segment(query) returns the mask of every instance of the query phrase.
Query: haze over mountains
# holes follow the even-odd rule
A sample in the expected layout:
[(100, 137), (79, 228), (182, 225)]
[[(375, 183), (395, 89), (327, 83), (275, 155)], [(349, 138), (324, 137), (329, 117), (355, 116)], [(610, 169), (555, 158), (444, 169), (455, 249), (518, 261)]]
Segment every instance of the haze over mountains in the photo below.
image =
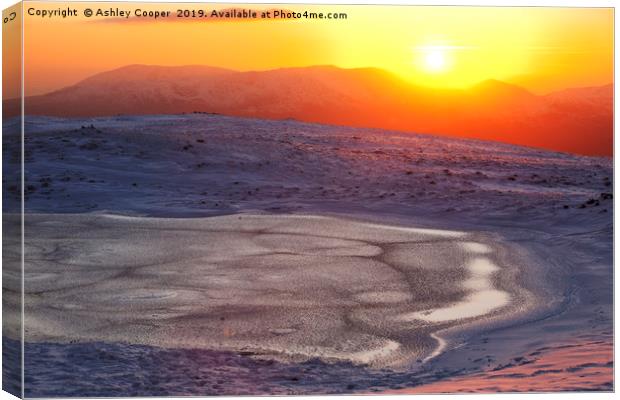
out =
[[(26, 114), (70, 117), (146, 114), (176, 114), (196, 111), (238, 116), (272, 119), (296, 119), (302, 121), (361, 127), (370, 127), (491, 140), (581, 154), (611, 156), (613, 149), (613, 85), (585, 88), (568, 89), (546, 95), (535, 95), (520, 87), (495, 80), (488, 80), (468, 89), (432, 89), (411, 84), (386, 71), (372, 68), (351, 69), (323, 66), (245, 72), (202, 66), (164, 67), (160, 66), (131, 65), (95, 75), (76, 84), (44, 95), (28, 97), (25, 103)], [(18, 115), (19, 100), (4, 100), (4, 115)]]

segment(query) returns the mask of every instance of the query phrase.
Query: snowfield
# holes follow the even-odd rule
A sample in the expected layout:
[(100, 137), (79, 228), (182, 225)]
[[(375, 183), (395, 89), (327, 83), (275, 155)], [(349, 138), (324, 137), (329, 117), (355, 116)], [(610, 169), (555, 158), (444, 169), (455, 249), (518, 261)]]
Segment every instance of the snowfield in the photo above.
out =
[[(37, 373), (39, 364), (73, 375), (72, 356), (85, 359), (84, 381), (71, 389), (73, 395), (127, 395), (347, 393), (391, 390), (441, 391), (441, 385), (456, 381), (460, 391), (484, 390), (484, 377), (499, 376), (491, 391), (538, 389), (548, 370), (558, 375), (553, 390), (612, 389), (612, 272), (613, 215), (612, 160), (552, 152), (503, 144), (391, 131), (195, 114), (181, 115), (71, 119), (27, 117), (25, 124), (26, 350), (32, 373), (26, 395), (67, 395), (57, 376)], [(16, 119), (4, 122), (4, 230), (11, 233), (19, 224), (19, 138)], [(7, 343), (18, 337), (19, 237), (5, 237), (4, 297), (10, 306), (5, 329)], [(105, 376), (107, 356), (128, 367), (143, 359), (145, 380), (136, 387)], [(598, 356), (588, 367), (586, 357), (551, 357), (583, 344)], [(169, 360), (202, 359), (204, 368), (192, 368), (193, 381)], [(527, 379), (507, 382), (502, 370), (527, 371)], [(177, 382), (183, 392), (155, 381)]]
[[(128, 214), (177, 216), (212, 215), (255, 209), (279, 212), (290, 212), (319, 209), (350, 212), (354, 210), (406, 214), (440, 215), (444, 219), (456, 215), (461, 219), (466, 215), (477, 221), (529, 215), (534, 218), (593, 218), (611, 212), (610, 201), (603, 199), (610, 191), (612, 159), (570, 155), (490, 142), (454, 139), (389, 131), (328, 126), (287, 121), (270, 121), (205, 115), (100, 118), (83, 120), (30, 117), (26, 119), (26, 210), (46, 212), (81, 212), (106, 210)], [(16, 150), (8, 139), (4, 159), (9, 162)], [(610, 215), (603, 215), (604, 220), (611, 221)]]

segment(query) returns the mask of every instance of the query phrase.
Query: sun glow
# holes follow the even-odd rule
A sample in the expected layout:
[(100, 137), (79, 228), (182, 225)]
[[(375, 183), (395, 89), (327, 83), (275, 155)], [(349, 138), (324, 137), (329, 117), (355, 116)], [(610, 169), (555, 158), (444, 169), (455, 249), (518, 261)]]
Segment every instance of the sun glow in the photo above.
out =
[(440, 50), (432, 50), (428, 51), (424, 58), (424, 61), (426, 69), (436, 72), (444, 69), (446, 65), (446, 60), (445, 53)]
[(446, 72), (452, 67), (453, 55), (451, 50), (453, 50), (454, 46), (429, 45), (427, 46), (420, 46), (415, 48), (414, 51), (416, 55), (415, 63), (420, 70), (426, 73), (437, 73)]

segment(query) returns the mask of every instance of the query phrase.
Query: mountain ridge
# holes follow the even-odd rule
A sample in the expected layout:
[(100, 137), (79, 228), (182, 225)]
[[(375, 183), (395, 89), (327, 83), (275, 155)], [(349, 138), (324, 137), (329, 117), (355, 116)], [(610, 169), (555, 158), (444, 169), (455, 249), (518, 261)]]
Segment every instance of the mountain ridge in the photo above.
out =
[[(272, 119), (292, 118), (302, 121), (361, 127), (379, 128), (482, 139), (590, 155), (611, 155), (613, 138), (613, 84), (586, 88), (570, 88), (544, 95), (536, 95), (517, 85), (493, 79), (486, 80), (466, 89), (433, 89), (413, 84), (388, 71), (373, 67), (348, 69), (328, 65), (284, 68), (262, 71), (239, 71), (203, 65), (167, 66), (133, 64), (93, 75), (75, 84), (41, 95), (27, 97), (25, 102), (26, 114), (70, 117), (99, 116), (125, 114), (176, 114), (192, 112), (210, 112), (228, 115)], [(3, 100), (4, 115), (18, 115), (19, 109), (15, 99)]]

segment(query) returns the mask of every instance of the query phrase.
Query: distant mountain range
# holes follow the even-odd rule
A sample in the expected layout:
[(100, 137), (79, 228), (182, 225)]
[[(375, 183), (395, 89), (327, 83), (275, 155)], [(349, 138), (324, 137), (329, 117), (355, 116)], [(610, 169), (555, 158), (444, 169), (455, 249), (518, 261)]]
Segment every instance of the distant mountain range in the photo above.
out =
[[(165, 67), (161, 66), (131, 65), (95, 75), (76, 84), (47, 94), (25, 98), (25, 114), (60, 116), (64, 117), (202, 112), (271, 119), (294, 119), (302, 121), (351, 126), (378, 128), (491, 140), (581, 154), (611, 156), (613, 149), (613, 85), (569, 89), (546, 95), (535, 95), (520, 87), (491, 79), (465, 90), (449, 89), (432, 89), (411, 84), (386, 71), (372, 68), (348, 69), (326, 66), (287, 68), (265, 71), (243, 72), (204, 66)], [(20, 101), (12, 99), (3, 101), (4, 115), (18, 115)]]

